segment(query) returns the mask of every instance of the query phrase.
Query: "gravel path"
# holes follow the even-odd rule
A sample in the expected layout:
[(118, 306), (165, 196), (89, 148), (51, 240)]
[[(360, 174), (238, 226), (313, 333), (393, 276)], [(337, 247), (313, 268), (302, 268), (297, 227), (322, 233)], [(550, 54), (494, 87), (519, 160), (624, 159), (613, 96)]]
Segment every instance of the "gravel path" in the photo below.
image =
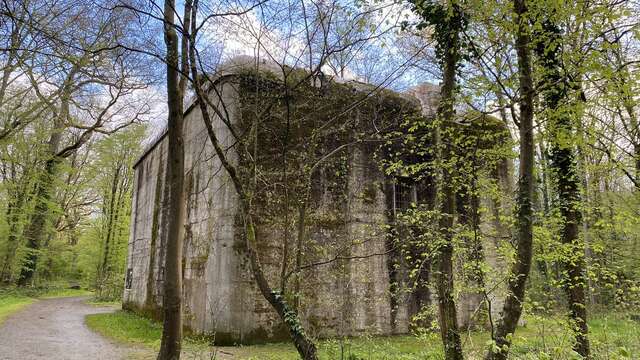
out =
[(115, 344), (93, 332), (85, 325), (84, 317), (89, 314), (109, 312), (114, 309), (91, 306), (84, 303), (87, 297), (75, 297), (40, 300), (8, 318), (0, 329), (0, 360), (31, 360), (38, 359), (61, 360), (115, 360), (124, 359), (128, 351), (121, 346)]

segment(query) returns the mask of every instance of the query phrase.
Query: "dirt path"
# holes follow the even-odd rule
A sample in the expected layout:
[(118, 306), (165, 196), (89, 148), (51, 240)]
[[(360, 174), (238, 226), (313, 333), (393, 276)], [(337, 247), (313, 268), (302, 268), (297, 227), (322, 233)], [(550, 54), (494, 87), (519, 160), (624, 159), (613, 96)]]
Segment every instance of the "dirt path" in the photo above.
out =
[(109, 312), (114, 309), (91, 306), (84, 303), (87, 297), (75, 297), (40, 300), (8, 318), (0, 328), (0, 359), (7, 360), (31, 360), (38, 359), (61, 360), (117, 360), (124, 359), (128, 350), (105, 339), (93, 332), (85, 325), (84, 317), (89, 314)]

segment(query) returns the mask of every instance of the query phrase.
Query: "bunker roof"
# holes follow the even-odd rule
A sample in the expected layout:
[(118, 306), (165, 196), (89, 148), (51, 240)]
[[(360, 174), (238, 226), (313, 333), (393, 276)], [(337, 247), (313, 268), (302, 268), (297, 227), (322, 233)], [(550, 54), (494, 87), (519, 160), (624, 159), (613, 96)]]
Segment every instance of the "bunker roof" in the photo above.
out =
[[(244, 55), (234, 57), (220, 65), (219, 69), (212, 80), (214, 83), (218, 80), (243, 73), (248, 70), (269, 73), (278, 77), (282, 72), (282, 66), (271, 60), (261, 59)], [(436, 84), (424, 83), (412, 88), (404, 93), (400, 93), (380, 87), (376, 85), (352, 79), (345, 79), (333, 76), (325, 75), (331, 81), (337, 84), (345, 84), (350, 86), (354, 91), (361, 92), (372, 92), (385, 93), (389, 95), (393, 94), (424, 108), (426, 104), (420, 100), (422, 94), (427, 91), (432, 92), (440, 88)], [(150, 142), (145, 147), (142, 153), (133, 166), (134, 169), (160, 144), (167, 134), (168, 130), (166, 127)], [(185, 118), (198, 105), (197, 100), (195, 94), (186, 101), (187, 108), (184, 113)]]

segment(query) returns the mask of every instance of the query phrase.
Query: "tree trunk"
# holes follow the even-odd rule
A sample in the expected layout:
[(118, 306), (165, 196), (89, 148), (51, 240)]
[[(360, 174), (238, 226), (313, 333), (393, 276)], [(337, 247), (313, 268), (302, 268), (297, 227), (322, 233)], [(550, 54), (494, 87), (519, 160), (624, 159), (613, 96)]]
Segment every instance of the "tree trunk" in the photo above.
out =
[[(160, 349), (157, 360), (180, 360), (182, 340), (182, 257), (185, 215), (184, 192), (183, 186), (184, 178), (184, 145), (183, 132), (184, 110), (184, 83), (179, 71), (180, 56), (178, 50), (178, 44), (179, 40), (175, 28), (175, 0), (165, 0), (164, 7), (164, 37), (166, 48), (168, 111), (168, 142), (166, 184), (169, 190), (168, 202), (164, 205), (168, 207), (168, 230), (166, 242), (166, 252), (163, 283), (164, 287), (163, 308), (163, 331)], [(186, 64), (183, 38), (183, 69)], [(188, 24), (188, 17), (183, 20)], [(185, 9), (189, 6), (187, 1)]]
[[(456, 360), (463, 359), (461, 341), (457, 321), (457, 316), (454, 295), (453, 253), (452, 236), (455, 206), (455, 194), (452, 184), (452, 174), (454, 170), (450, 168), (453, 164), (446, 164), (442, 171), (440, 188), (443, 194), (441, 201), (441, 216), (439, 226), (443, 244), (438, 246), (437, 259), (437, 271), (435, 275), (438, 302), (440, 330), (446, 360)], [(439, 149), (439, 158), (443, 161), (454, 156), (450, 145), (451, 127), (454, 121), (454, 109), (456, 78), (456, 73), (459, 60), (459, 32), (454, 29), (448, 42), (440, 45), (444, 48), (443, 65), (443, 81), (437, 115), (440, 121), (436, 144)], [(453, 24), (461, 15), (461, 11), (456, 5), (452, 5), (454, 13), (448, 21)]]
[(534, 158), (533, 123), (533, 82), (531, 60), (530, 37), (529, 32), (526, 0), (514, 0), (514, 6), (516, 27), (515, 42), (519, 68), (520, 116), (519, 132), (520, 136), (520, 164), (517, 205), (517, 243), (516, 258), (510, 273), (508, 284), (508, 293), (504, 305), (501, 318), (493, 337), (494, 344), (490, 348), (485, 359), (498, 360), (503, 360), (507, 358), (511, 341), (508, 335), (514, 333), (521, 315), (524, 298), (526, 282), (530, 272), (532, 256), (532, 225), (533, 216), (532, 205), (534, 193), (534, 180), (533, 176)]
[(0, 282), (9, 283), (11, 280), (13, 273), (13, 264), (17, 249), (19, 245), (19, 233), (24, 216), (25, 206), (28, 196), (27, 192), (29, 191), (30, 183), (27, 178), (27, 176), (23, 176), (24, 184), (20, 184), (19, 188), (16, 191), (14, 200), (10, 202), (7, 212), (7, 220), (9, 227), (9, 232), (7, 238), (7, 247), (3, 259), (2, 271), (0, 273)]
[(547, 124), (550, 142), (550, 165), (555, 181), (562, 226), (561, 240), (568, 253), (562, 257), (562, 265), (565, 272), (563, 286), (568, 297), (570, 313), (575, 337), (574, 350), (587, 360), (590, 356), (588, 333), (586, 300), (585, 253), (584, 244), (579, 237), (581, 219), (580, 204), (580, 179), (577, 172), (575, 145), (573, 134), (572, 116), (576, 115), (575, 104), (571, 103), (568, 79), (562, 73), (562, 67), (560, 49), (558, 45), (562, 39), (561, 30), (558, 26), (547, 19), (542, 22), (542, 40), (535, 49), (544, 69), (542, 79), (544, 86), (544, 102), (547, 112)]
[(54, 119), (53, 129), (48, 142), (48, 158), (45, 164), (44, 171), (40, 174), (36, 180), (35, 188), (35, 205), (34, 212), (24, 232), (25, 237), (27, 240), (27, 257), (21, 270), (17, 283), (20, 287), (31, 283), (32, 279), (35, 274), (41, 246), (47, 237), (47, 224), (50, 220), (51, 202), (54, 197), (54, 189), (56, 178), (58, 174), (58, 166), (63, 159), (57, 154), (62, 140), (62, 133), (69, 113), (70, 93), (69, 87), (75, 73), (73, 69), (68, 75), (62, 87), (62, 92), (59, 112)]
[(437, 262), (437, 271), (435, 276), (438, 301), (440, 333), (444, 347), (445, 359), (450, 360), (454, 360), (463, 359), (462, 349), (460, 336), (458, 328), (456, 306), (454, 296), (453, 251), (452, 237), (453, 225), (453, 216), (455, 200), (453, 189), (446, 182), (442, 189), (444, 193), (441, 206), (441, 219), (439, 225), (443, 241), (438, 250), (436, 262)]
[[(207, 132), (216, 154), (223, 167), (231, 179), (239, 199), (242, 222), (244, 222), (245, 252), (249, 258), (253, 277), (262, 295), (276, 311), (286, 327), (293, 342), (300, 356), (305, 360), (318, 360), (316, 345), (305, 332), (296, 310), (288, 305), (282, 293), (271, 288), (260, 262), (257, 250), (256, 230), (253, 220), (251, 200), (248, 194), (252, 192), (246, 190), (235, 166), (229, 162), (226, 151), (222, 147), (215, 132), (209, 110), (211, 108), (221, 119), (225, 119), (224, 115), (214, 105), (209, 103), (199, 81), (199, 76), (196, 64), (196, 55), (195, 42), (197, 34), (195, 23), (198, 5), (198, 0), (194, 0), (191, 28), (191, 40), (189, 48), (189, 55), (192, 60), (190, 64), (192, 81), (193, 81), (198, 103)], [(257, 134), (256, 124), (250, 134)], [(230, 122), (224, 122), (229, 126)]]
[[(25, 286), (31, 283), (36, 272), (40, 249), (47, 235), (47, 224), (50, 219), (50, 206), (53, 196), (55, 178), (57, 174), (57, 170), (60, 159), (54, 156), (46, 162), (44, 171), (38, 179), (37, 186), (34, 212), (29, 223), (24, 231), (24, 235), (27, 240), (27, 254), (21, 269), (17, 282), (17, 286)], [(59, 141), (59, 134), (53, 134), (50, 143), (56, 146)]]
[(97, 288), (99, 295), (102, 296), (104, 291), (105, 283), (108, 279), (110, 270), (110, 266), (109, 262), (113, 236), (114, 232), (114, 223), (116, 222), (114, 210), (119, 181), (120, 167), (117, 167), (114, 175), (113, 176), (110, 191), (107, 195), (105, 207), (103, 207), (107, 216), (107, 220), (103, 230), (104, 238), (102, 259), (99, 264), (96, 280), (98, 281)]
[[(542, 209), (546, 217), (549, 214), (550, 210), (549, 189), (548, 172), (549, 172), (548, 161), (548, 153), (545, 144), (544, 139), (540, 139), (538, 143), (538, 147), (540, 154), (540, 174), (542, 198)], [(536, 121), (536, 127), (540, 129), (542, 126)]]

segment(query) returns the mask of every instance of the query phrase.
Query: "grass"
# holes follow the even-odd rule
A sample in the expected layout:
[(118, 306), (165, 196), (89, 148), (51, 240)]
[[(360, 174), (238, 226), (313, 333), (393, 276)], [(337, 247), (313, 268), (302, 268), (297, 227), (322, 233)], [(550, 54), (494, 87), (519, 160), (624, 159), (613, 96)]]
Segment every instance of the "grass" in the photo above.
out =
[(88, 296), (94, 295), (92, 291), (81, 289), (55, 288), (52, 289), (48, 289), (42, 292), (41, 294), (37, 295), (37, 298), (44, 299), (58, 298), (65, 297)]
[[(421, 336), (408, 335), (385, 337), (366, 337), (346, 339), (321, 340), (318, 345), (321, 359), (332, 360), (336, 359), (355, 360), (434, 360), (443, 358), (438, 333), (427, 333)], [(518, 328), (511, 353), (511, 359), (534, 360), (542, 359), (565, 360), (578, 359), (571, 349), (571, 336), (565, 321), (558, 317), (529, 316), (525, 326)], [(640, 324), (623, 314), (596, 315), (590, 322), (590, 338), (595, 360), (636, 359), (640, 351)], [(160, 324), (131, 313), (120, 311), (115, 313), (90, 315), (86, 319), (88, 326), (105, 336), (121, 342), (140, 345), (148, 348), (147, 355), (138, 358), (151, 359), (159, 347), (162, 329)], [(212, 353), (218, 352), (218, 359), (273, 360), (293, 360), (299, 357), (290, 343), (277, 343), (261, 345), (230, 347), (209, 347), (205, 339), (187, 338), (185, 342), (185, 359), (210, 359)], [(470, 332), (463, 335), (463, 344), (467, 359), (481, 359), (488, 345), (489, 336), (488, 332)]]
[[(157, 322), (126, 311), (119, 310), (113, 313), (92, 314), (85, 317), (85, 321), (89, 328), (105, 337), (109, 338), (123, 344), (132, 345), (139, 349), (130, 353), (129, 357), (138, 360), (151, 360), (156, 358), (156, 354), (160, 347), (160, 341), (162, 333), (162, 325)], [(186, 359), (213, 359), (210, 355), (211, 351), (206, 340), (196, 337), (192, 337), (185, 340), (184, 347), (186, 354), (181, 358)]]
[(159, 348), (162, 331), (162, 325), (156, 322), (126, 311), (118, 311), (113, 313), (94, 314), (86, 316), (85, 321), (90, 328), (106, 337), (111, 338), (119, 342), (147, 346), (154, 349)]
[(18, 295), (0, 295), (0, 325), (5, 321), (7, 317), (16, 312), (35, 301), (35, 299), (29, 297)]

